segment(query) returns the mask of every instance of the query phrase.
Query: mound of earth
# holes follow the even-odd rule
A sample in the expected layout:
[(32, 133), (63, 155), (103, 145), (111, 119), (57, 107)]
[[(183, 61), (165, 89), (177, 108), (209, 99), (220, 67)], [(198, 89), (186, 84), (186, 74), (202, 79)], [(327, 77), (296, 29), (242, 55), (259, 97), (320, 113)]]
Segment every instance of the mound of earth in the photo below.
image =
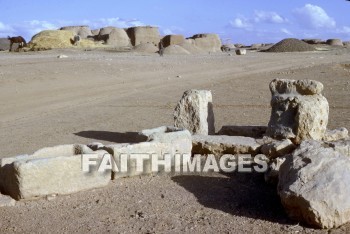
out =
[(134, 47), (134, 51), (138, 52), (147, 53), (154, 53), (158, 52), (158, 47), (156, 46), (152, 43), (143, 43), (141, 44), (140, 44)]
[(182, 47), (178, 45), (171, 45), (167, 47), (164, 50), (164, 54), (168, 54), (168, 55), (172, 54), (177, 55), (187, 55), (191, 53)]
[(315, 47), (307, 43), (297, 39), (293, 38), (287, 38), (277, 43), (270, 48), (264, 51), (269, 52), (298, 52), (311, 51), (315, 51), (316, 49)]
[(102, 44), (88, 39), (81, 39), (77, 46), (73, 46), (71, 41), (74, 37), (75, 33), (73, 31), (67, 30), (45, 30), (33, 36), (29, 46), (33, 49), (36, 50), (40, 48), (52, 49), (55, 48), (62, 48), (81, 47), (85, 48), (86, 47), (92, 48), (96, 47), (100, 47), (104, 46)]
[(183, 41), (185, 42), (179, 44), (179, 46), (180, 46), (190, 53), (191, 54), (201, 54), (206, 53), (205, 51), (193, 44), (188, 40)]

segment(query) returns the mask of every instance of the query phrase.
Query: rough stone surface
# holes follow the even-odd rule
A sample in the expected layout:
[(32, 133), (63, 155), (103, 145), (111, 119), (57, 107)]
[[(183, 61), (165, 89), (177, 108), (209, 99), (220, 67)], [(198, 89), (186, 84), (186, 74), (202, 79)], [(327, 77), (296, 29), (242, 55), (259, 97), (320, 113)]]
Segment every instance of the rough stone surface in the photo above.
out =
[(15, 206), (16, 202), (14, 199), (9, 196), (8, 196), (1, 194), (0, 195), (0, 207), (4, 207)]
[[(10, 40), (9, 42), (8, 38), (0, 38), (0, 51), (9, 50), (10, 48)], [(14, 48), (16, 48), (15, 46)]]
[(171, 46), (167, 46), (164, 50), (164, 54), (172, 54), (183, 55), (187, 55), (191, 53), (185, 49), (181, 46), (177, 45), (169, 45)]
[(236, 49), (235, 53), (236, 51), (236, 55), (246, 55), (246, 49)]
[(261, 146), (254, 138), (235, 136), (220, 136), (216, 135), (214, 136), (196, 135), (192, 135), (192, 145), (193, 143), (192, 153), (197, 154), (212, 154), (216, 155), (229, 154), (257, 154), (259, 151)]
[(282, 141), (274, 141), (271, 143), (263, 145), (261, 149), (261, 152), (269, 158), (271, 159), (283, 156), (288, 154), (294, 151), (296, 147), (289, 139), (286, 139)]
[(337, 141), (343, 139), (349, 138), (348, 131), (346, 128), (342, 127), (342, 128), (335, 129), (333, 130), (329, 130), (327, 129), (324, 136), (323, 140), (326, 141)]
[(287, 158), (280, 168), (278, 190), (282, 203), (291, 218), (303, 223), (320, 228), (335, 228), (350, 221), (350, 159), (331, 148), (326, 148), (320, 142), (312, 141), (304, 141), (296, 151)]
[[(152, 174), (152, 170), (151, 165), (152, 162), (150, 156), (150, 155), (154, 154), (158, 156), (158, 159), (164, 159), (164, 154), (171, 154), (171, 156), (176, 156), (172, 154), (173, 149), (171, 144), (167, 143), (153, 142), (142, 142), (135, 144), (118, 144), (107, 146), (113, 153), (113, 157), (117, 167), (113, 171), (113, 179), (124, 177), (129, 177), (141, 175), (145, 175)], [(142, 157), (142, 155), (150, 157), (150, 159), (143, 160), (143, 167), (141, 171), (137, 171), (137, 161), (134, 157)], [(127, 170), (122, 172), (120, 157), (122, 155), (126, 155), (127, 159)], [(171, 166), (175, 166), (174, 161)]]
[(298, 144), (304, 140), (322, 140), (326, 131), (328, 122), (329, 108), (328, 101), (321, 93), (323, 89), (323, 85), (319, 82), (310, 80), (282, 80), (276, 79), (271, 82), (270, 87), (272, 98), (271, 102), (272, 110), (268, 128), (266, 134), (271, 137), (278, 139), (291, 139), (293, 143)]
[(183, 95), (181, 99), (177, 105), (175, 109), (174, 117), (175, 127), (182, 128), (189, 130), (193, 134), (201, 134), (206, 135), (211, 134), (215, 134), (214, 119), (213, 107), (212, 102), (212, 96), (211, 91), (203, 90), (187, 90)]
[(345, 140), (340, 140), (332, 142), (326, 142), (327, 145), (332, 148), (336, 151), (346, 156), (350, 157), (350, 139), (343, 139)]
[(153, 142), (168, 143), (172, 149), (170, 153), (175, 154), (177, 153), (182, 154), (191, 154), (192, 148), (192, 138), (191, 133), (187, 130), (186, 129), (182, 129), (170, 126), (162, 126), (162, 127), (151, 129), (147, 129), (142, 131), (141, 134), (145, 135), (148, 139), (148, 141)]
[(141, 27), (132, 27), (127, 29), (127, 33), (131, 41), (132, 45), (132, 46), (136, 46), (140, 44), (149, 43), (151, 43), (157, 46), (160, 40), (160, 36), (159, 31), (157, 27), (143, 26), (139, 26)]
[(34, 159), (26, 159), (18, 160), (1, 168), (1, 176), (2, 180), (1, 187), (2, 192), (9, 195), (16, 200), (25, 199), (32, 199), (53, 194), (69, 194), (90, 189), (102, 187), (107, 185), (111, 178), (111, 172), (98, 173), (96, 168), (90, 172), (82, 172), (82, 155), (72, 155), (70, 156), (63, 156)]
[(266, 133), (267, 127), (268, 126), (222, 126), (222, 128), (218, 131), (217, 135), (239, 136), (251, 137), (254, 138), (262, 138), (265, 133)]
[(189, 38), (194, 40), (194, 44), (201, 49), (207, 52), (221, 52), (222, 43), (218, 35), (216, 34), (197, 34)]
[(162, 38), (163, 46), (166, 47), (172, 45), (179, 45), (185, 41), (185, 39), (183, 35), (167, 35)]

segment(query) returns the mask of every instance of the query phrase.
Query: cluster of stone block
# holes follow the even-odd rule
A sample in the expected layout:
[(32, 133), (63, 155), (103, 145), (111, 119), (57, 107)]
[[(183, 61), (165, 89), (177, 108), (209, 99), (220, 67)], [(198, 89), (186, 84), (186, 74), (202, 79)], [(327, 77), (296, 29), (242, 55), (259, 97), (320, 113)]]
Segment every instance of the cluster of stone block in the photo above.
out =
[[(212, 95), (209, 90), (189, 90), (185, 92), (175, 108), (174, 117), (174, 126), (166, 126), (141, 131), (137, 137), (144, 142), (106, 145), (99, 143), (87, 145), (76, 144), (43, 148), (30, 155), (23, 155), (1, 159), (0, 178), (0, 192), (6, 194), (17, 200), (24, 199), (31, 199), (53, 195), (66, 194), (107, 186), (111, 179), (149, 174), (153, 173), (150, 160), (144, 162), (142, 171), (136, 170), (136, 159), (130, 156), (136, 154), (155, 154), (161, 161), (167, 154), (173, 157), (169, 167), (178, 167), (177, 162), (173, 159), (175, 155), (213, 154), (219, 157), (225, 154), (248, 154), (252, 157), (259, 154), (264, 154), (270, 168), (265, 174), (265, 181), (278, 184), (277, 191), (286, 210), (290, 217), (317, 227), (326, 228), (336, 227), (350, 220), (350, 146), (350, 142), (347, 129), (343, 128), (332, 130), (327, 129), (329, 110), (328, 100), (322, 95), (323, 86), (320, 82), (309, 80), (275, 80), (270, 83), (271, 96), (271, 115), (268, 126), (224, 126), (216, 134)], [(99, 163), (107, 155), (114, 159), (116, 167), (120, 167), (120, 155), (127, 155), (127, 170), (119, 171), (112, 167), (111, 170), (99, 172), (94, 166), (90, 172), (83, 171), (81, 167), (82, 157), (93, 154)], [(10, 204), (14, 203), (5, 199)]]

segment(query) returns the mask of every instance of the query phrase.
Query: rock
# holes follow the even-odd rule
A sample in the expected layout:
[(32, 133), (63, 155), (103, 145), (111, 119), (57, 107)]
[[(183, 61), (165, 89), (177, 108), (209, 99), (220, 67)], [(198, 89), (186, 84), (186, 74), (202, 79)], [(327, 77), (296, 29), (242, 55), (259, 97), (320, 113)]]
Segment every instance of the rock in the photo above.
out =
[(278, 181), (279, 175), (279, 171), (281, 166), (286, 159), (286, 157), (279, 157), (281, 158), (276, 158), (272, 160), (269, 164), (268, 169), (265, 173), (264, 176), (265, 182), (269, 184), (275, 185), (277, 186), (279, 179)]
[(340, 140), (332, 142), (326, 142), (327, 145), (343, 155), (350, 157), (350, 139), (343, 139), (345, 140)]
[(166, 47), (170, 46), (171, 45), (179, 45), (185, 41), (185, 39), (183, 35), (167, 35), (162, 38), (163, 46)]
[(125, 30), (123, 29), (117, 28), (113, 28), (115, 29), (112, 29), (107, 40), (107, 44), (112, 46), (119, 47), (129, 47), (131, 46), (131, 42)]
[(63, 58), (68, 58), (68, 56), (64, 55), (59, 55), (56, 57), (60, 59)]
[[(8, 38), (0, 38), (0, 51), (5, 51), (10, 49), (10, 40), (9, 42)], [(18, 46), (14, 44), (13, 47), (13, 48), (17, 48)]]
[(342, 43), (344, 44), (343, 45), (347, 47), (349, 47), (350, 45), (350, 41), (346, 41)]
[(329, 108), (328, 101), (321, 93), (323, 89), (323, 85), (319, 82), (310, 80), (301, 80), (297, 81), (293, 80), (282, 80), (276, 79), (271, 82), (270, 87), (272, 95), (271, 105), (272, 107), (271, 115), (266, 135), (276, 139), (291, 139), (293, 143), (298, 144), (304, 140), (320, 140), (324, 138), (328, 122)]
[(63, 30), (70, 31), (74, 32), (75, 35), (79, 35), (81, 38), (85, 39), (89, 36), (92, 36), (91, 29), (90, 30), (89, 26), (67, 26), (65, 27), (61, 27), (60, 30)]
[(193, 146), (192, 151), (193, 154), (212, 154), (216, 155), (231, 154), (250, 154), (254, 155), (258, 153), (260, 149), (261, 145), (253, 138), (237, 136), (222, 136), (214, 135), (216, 136), (200, 135), (192, 135), (192, 142)]
[(91, 30), (92, 36), (96, 36), (99, 35), (100, 31), (100, 29), (93, 29), (95, 30)]
[(283, 205), (287, 213), (291, 218), (314, 227), (323, 228), (336, 228), (350, 221), (350, 159), (330, 148), (323, 146), (321, 142), (311, 141), (304, 141), (300, 146), (293, 154), (286, 158), (279, 171), (279, 178), (278, 191)]
[(9, 196), (8, 196), (1, 194), (0, 195), (0, 207), (6, 207), (15, 206), (16, 202), (16, 201)]
[(111, 178), (111, 172), (98, 173), (96, 168), (92, 171), (88, 173), (82, 171), (82, 159), (83, 155), (73, 155), (69, 156), (49, 157), (45, 158), (16, 160), (16, 161), (1, 168), (1, 174), (2, 182), (1, 191), (17, 200), (24, 199), (32, 199), (53, 194), (69, 194), (90, 189), (103, 187), (107, 185)]
[(268, 126), (222, 126), (222, 127), (217, 134), (218, 135), (238, 136), (242, 136), (256, 138), (262, 138), (265, 133), (266, 133), (267, 127)]
[(175, 127), (182, 128), (189, 130), (193, 134), (201, 134), (206, 135), (211, 134), (215, 134), (214, 119), (213, 107), (212, 102), (212, 96), (211, 91), (203, 90), (187, 90), (183, 95), (181, 99), (177, 105), (175, 109), (174, 117)]
[[(164, 154), (171, 154), (172, 157), (176, 155), (172, 154), (173, 149), (171, 144), (167, 143), (163, 143), (152, 141), (154, 142), (143, 142), (135, 144), (118, 144), (107, 146), (107, 148), (113, 152), (113, 157), (116, 164), (117, 168), (113, 170), (113, 179), (124, 177), (129, 177), (141, 175), (145, 175), (152, 174), (152, 169), (151, 165), (152, 165), (151, 155), (154, 154), (158, 156), (158, 159), (164, 159)], [(149, 157), (143, 161), (143, 166), (142, 171), (137, 171), (137, 161), (134, 157), (136, 156), (143, 157), (141, 156)], [(121, 155), (125, 155), (127, 163), (127, 170), (122, 172), (121, 167)], [(172, 162), (172, 166), (176, 166), (174, 162)], [(160, 168), (159, 172), (163, 170)]]
[(192, 148), (192, 138), (191, 134), (188, 130), (184, 129), (182, 129), (170, 126), (162, 126), (162, 127), (151, 129), (147, 129), (142, 131), (141, 134), (142, 134), (147, 137), (149, 142), (151, 142), (168, 143), (172, 149), (170, 153), (174, 154), (178, 153), (179, 154), (191, 154)]
[(107, 151), (93, 151), (85, 145), (75, 144), (71, 145), (62, 145), (43, 148), (30, 155), (22, 155), (11, 157), (1, 159), (0, 178), (0, 190), (17, 200), (22, 199), (31, 199), (39, 197), (44, 197), (53, 194), (68, 194), (94, 188), (106, 186), (111, 178), (111, 172), (100, 173), (95, 170), (88, 173), (82, 171), (82, 155), (92, 154), (97, 155), (100, 161)]
[(236, 55), (246, 55), (246, 49), (236, 49), (235, 53), (236, 51)]
[(157, 46), (160, 40), (160, 36), (158, 28), (159, 27), (142, 26), (138, 27), (132, 27), (127, 29), (127, 33), (131, 41), (133, 47), (143, 43), (151, 43)]
[(199, 48), (207, 52), (221, 52), (221, 48), (222, 44), (220, 39), (218, 35), (216, 34), (196, 34), (189, 38), (194, 40), (194, 44)]
[(271, 143), (263, 145), (261, 149), (261, 152), (269, 158), (272, 159), (286, 155), (294, 151), (296, 147), (289, 139), (286, 139), (282, 141), (274, 141)]
[(133, 48), (135, 50), (133, 51), (144, 53), (155, 53), (159, 51), (157, 50), (159, 50), (157, 46), (152, 43), (142, 43), (138, 45)]
[(326, 44), (333, 46), (343, 46), (343, 43), (341, 39), (328, 39), (326, 42)]
[(335, 129), (333, 130), (329, 130), (327, 129), (324, 136), (323, 140), (326, 141), (337, 141), (343, 139), (349, 138), (348, 131), (346, 128), (342, 127), (342, 128)]
[[(109, 35), (113, 30), (118, 29), (118, 28), (111, 26), (107, 26), (109, 27), (104, 27), (99, 29), (99, 31), (98, 35), (101, 36), (105, 35)], [(126, 30), (122, 29), (123, 30), (125, 31)]]
[(257, 44), (252, 44), (250, 48), (252, 50), (258, 50), (262, 48), (263, 46), (263, 44), (259, 44), (261, 43)]

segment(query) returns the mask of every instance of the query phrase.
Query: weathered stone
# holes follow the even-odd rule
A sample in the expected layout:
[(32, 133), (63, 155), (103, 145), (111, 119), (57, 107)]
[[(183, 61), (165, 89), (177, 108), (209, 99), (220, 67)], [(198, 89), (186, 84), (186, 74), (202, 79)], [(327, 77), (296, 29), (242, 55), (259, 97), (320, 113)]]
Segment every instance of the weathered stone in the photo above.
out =
[(235, 51), (237, 56), (238, 55), (246, 55), (247, 51), (246, 53), (246, 49), (237, 49)]
[(193, 146), (192, 151), (193, 154), (212, 154), (216, 155), (229, 154), (251, 154), (255, 155), (259, 152), (261, 145), (257, 143), (257, 141), (253, 138), (237, 136), (222, 136), (214, 135), (216, 136), (196, 135), (192, 135), (192, 142)]
[(140, 44), (151, 43), (157, 46), (160, 40), (160, 36), (158, 28), (159, 27), (142, 26), (138, 27), (132, 27), (127, 29), (127, 33), (131, 41), (132, 45), (132, 46), (136, 46)]
[(175, 109), (174, 117), (175, 127), (183, 128), (189, 130), (193, 134), (201, 134), (206, 135), (211, 134), (215, 134), (214, 119), (213, 107), (212, 102), (212, 96), (211, 91), (203, 90), (187, 90), (183, 95), (181, 99), (177, 105)]
[(221, 48), (222, 44), (220, 38), (217, 34), (197, 34), (188, 39), (192, 39), (194, 40), (194, 44), (201, 49), (207, 52), (221, 52)]
[(163, 46), (166, 47), (172, 45), (179, 45), (185, 41), (185, 39), (183, 35), (167, 35), (163, 37), (161, 41), (163, 42)]
[(100, 149), (101, 149), (105, 146), (101, 143), (99, 142), (93, 142), (87, 145), (87, 146), (94, 151)]
[[(173, 157), (176, 156), (172, 154), (173, 149), (169, 143), (151, 142), (143, 142), (135, 144), (118, 144), (106, 146), (113, 151), (113, 156), (116, 166), (113, 170), (113, 179), (124, 177), (130, 177), (140, 175), (145, 175), (152, 174), (152, 160), (151, 156), (152, 154), (156, 155), (159, 160), (164, 159), (165, 154), (169, 154)], [(143, 167), (141, 171), (137, 169), (137, 158), (141, 158), (146, 157), (143, 161)], [(126, 157), (127, 166), (126, 166), (125, 170), (122, 169), (122, 165), (121, 161), (122, 157)], [(175, 166), (175, 162), (173, 160), (171, 166)], [(161, 167), (159, 171), (162, 171)]]
[(274, 141), (271, 143), (263, 145), (261, 149), (261, 152), (269, 158), (271, 159), (283, 156), (290, 153), (294, 151), (296, 147), (289, 139), (286, 139), (282, 141)]
[(6, 207), (15, 206), (16, 202), (16, 201), (9, 196), (8, 196), (1, 194), (0, 195), (0, 207)]
[(340, 140), (332, 142), (326, 142), (327, 145), (343, 155), (350, 157), (350, 139), (342, 139), (344, 140)]
[(221, 50), (224, 52), (228, 52), (233, 51), (237, 48), (233, 45), (235, 44), (223, 44), (221, 48)]
[(323, 140), (326, 141), (337, 141), (343, 139), (349, 138), (348, 131), (346, 128), (342, 127), (342, 128), (335, 129), (333, 130), (329, 130), (327, 129), (324, 136)]
[(62, 156), (32, 159), (25, 159), (17, 160), (10, 164), (8, 164), (1, 168), (1, 176), (2, 180), (1, 187), (1, 191), (17, 200), (22, 199), (32, 199), (46, 196), (52, 194), (69, 194), (90, 189), (103, 187), (107, 185), (111, 178), (111, 172), (98, 173), (96, 168), (90, 172), (82, 172), (82, 157), (87, 155), (71, 155), (69, 156)]
[(242, 136), (256, 138), (262, 138), (266, 132), (267, 128), (267, 126), (222, 126), (222, 127), (217, 134), (218, 135), (238, 136)]
[(278, 184), (279, 172), (281, 166), (286, 159), (286, 157), (279, 157), (281, 158), (276, 158), (269, 162), (268, 170), (265, 172), (264, 177), (266, 183), (276, 185)]
[(173, 154), (173, 155), (177, 153), (180, 154), (191, 154), (192, 148), (192, 138), (191, 134), (188, 130), (174, 127), (170, 126), (162, 126), (162, 127), (151, 129), (144, 130), (140, 133), (148, 137), (148, 141), (152, 142), (169, 143), (172, 149), (169, 153)]
[(294, 153), (286, 158), (279, 171), (279, 177), (278, 192), (281, 198), (281, 201), (287, 212), (291, 218), (318, 228), (335, 228), (350, 221), (350, 159), (331, 148), (324, 147), (321, 142), (311, 141), (304, 141)]
[(301, 81), (289, 80), (277, 80), (279, 79), (271, 81), (270, 88), (272, 95), (271, 105), (272, 107), (271, 116), (266, 134), (271, 137), (278, 139), (291, 139), (295, 144), (299, 144), (302, 140), (322, 140), (325, 134), (328, 122), (329, 106), (326, 98), (320, 94), (323, 89), (323, 85), (317, 81), (299, 80)]

